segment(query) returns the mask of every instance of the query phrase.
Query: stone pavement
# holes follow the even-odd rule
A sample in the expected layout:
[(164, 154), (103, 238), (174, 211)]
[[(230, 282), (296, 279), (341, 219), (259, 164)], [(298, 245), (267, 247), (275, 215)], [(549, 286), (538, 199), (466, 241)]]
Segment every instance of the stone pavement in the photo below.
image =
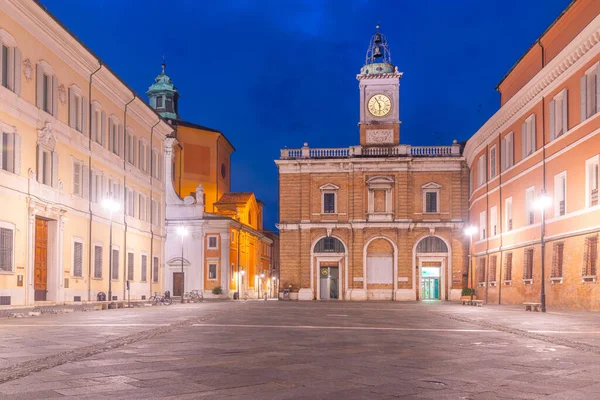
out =
[(471, 307), (449, 304), (368, 302), (360, 303), (325, 302), (236, 302), (230, 301), (61, 315), (15, 320), (0, 320), (0, 359), (6, 367), (0, 370), (0, 399), (56, 399), (66, 397), (81, 399), (150, 399), (159, 398), (182, 399), (393, 399), (600, 399), (600, 313), (569, 312), (527, 313), (516, 307)]

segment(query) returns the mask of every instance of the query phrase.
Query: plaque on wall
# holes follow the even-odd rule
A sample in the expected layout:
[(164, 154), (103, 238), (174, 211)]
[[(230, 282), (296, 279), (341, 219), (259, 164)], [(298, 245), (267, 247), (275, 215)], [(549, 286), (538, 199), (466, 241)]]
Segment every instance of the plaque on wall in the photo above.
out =
[(366, 144), (393, 144), (393, 129), (368, 129), (366, 132)]

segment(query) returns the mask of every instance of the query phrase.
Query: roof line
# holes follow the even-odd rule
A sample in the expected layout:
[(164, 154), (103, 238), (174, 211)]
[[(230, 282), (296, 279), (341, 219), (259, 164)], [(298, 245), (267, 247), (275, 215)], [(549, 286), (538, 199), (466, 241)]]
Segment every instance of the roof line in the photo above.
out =
[(503, 77), (497, 85), (496, 84), (495, 90), (498, 90), (501, 84), (507, 79), (510, 74), (535, 45), (540, 43), (541, 40), (545, 35), (562, 17), (575, 3), (578, 0), (572, 0), (566, 7), (544, 31), (519, 58), (508, 71)]

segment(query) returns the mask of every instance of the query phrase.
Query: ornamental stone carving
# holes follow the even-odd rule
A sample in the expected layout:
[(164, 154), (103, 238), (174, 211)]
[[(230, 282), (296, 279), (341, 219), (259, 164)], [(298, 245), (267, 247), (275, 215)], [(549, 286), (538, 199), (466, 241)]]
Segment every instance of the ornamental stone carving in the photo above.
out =
[(25, 59), (23, 62), (23, 72), (25, 77), (27, 81), (30, 81), (32, 78), (33, 69), (31, 63), (32, 62), (28, 59)]
[(46, 122), (43, 128), (38, 128), (38, 144), (42, 145), (52, 151), (55, 149), (57, 141), (53, 133), (51, 124), (50, 122)]
[(64, 104), (66, 103), (66, 90), (64, 84), (61, 84), (58, 89), (58, 96), (61, 103)]
[(183, 200), (184, 204), (187, 205), (193, 205), (195, 200), (194, 199), (192, 196), (185, 196)]
[(393, 129), (370, 129), (366, 131), (366, 144), (393, 144)]

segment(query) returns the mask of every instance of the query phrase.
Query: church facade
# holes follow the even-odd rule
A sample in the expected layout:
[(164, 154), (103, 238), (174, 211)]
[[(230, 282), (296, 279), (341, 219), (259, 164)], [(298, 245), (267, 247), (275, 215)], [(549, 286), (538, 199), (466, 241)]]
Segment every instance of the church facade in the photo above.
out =
[(459, 144), (455, 142), (449, 146), (413, 146), (400, 143), (400, 81), (403, 75), (392, 63), (385, 35), (377, 31), (371, 40), (364, 65), (357, 76), (360, 96), (359, 144), (348, 148), (310, 148), (307, 143), (299, 149), (282, 149), (280, 159), (275, 161), (279, 169), (280, 215), (280, 295), (287, 290), (292, 299), (307, 300), (376, 300), (459, 299), (466, 272), (468, 244), (463, 232), (468, 216), (469, 172)]

